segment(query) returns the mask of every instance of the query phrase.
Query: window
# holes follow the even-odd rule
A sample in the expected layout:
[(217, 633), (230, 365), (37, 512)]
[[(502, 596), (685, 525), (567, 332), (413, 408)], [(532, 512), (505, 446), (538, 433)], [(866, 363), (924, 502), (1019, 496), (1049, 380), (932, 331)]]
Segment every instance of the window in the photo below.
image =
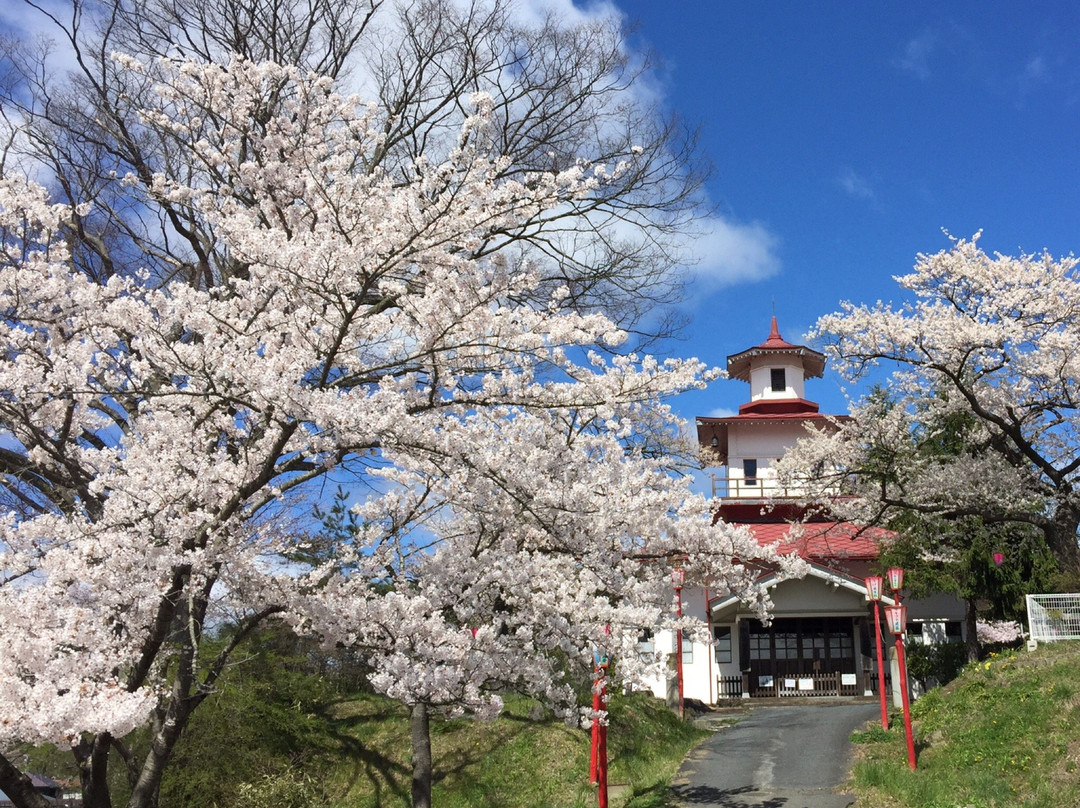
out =
[(756, 486), (758, 481), (757, 477), (758, 471), (756, 459), (743, 459), (743, 472), (745, 484), (749, 486)]
[[(683, 651), (682, 658), (683, 665), (693, 664), (693, 644), (689, 637), (684, 632), (682, 646)], [(678, 647), (678, 633), (674, 631), (671, 633), (672, 641), (671, 649), (673, 654), (677, 653)]]
[(730, 663), (732, 660), (731, 627), (727, 626), (718, 626), (713, 629), (715, 644), (715, 659), (717, 663)]
[(783, 392), (787, 389), (785, 368), (771, 368), (771, 389), (775, 392)]
[(649, 629), (643, 629), (638, 638), (638, 652), (643, 655), (651, 655), (654, 651), (654, 642), (653, 631)]

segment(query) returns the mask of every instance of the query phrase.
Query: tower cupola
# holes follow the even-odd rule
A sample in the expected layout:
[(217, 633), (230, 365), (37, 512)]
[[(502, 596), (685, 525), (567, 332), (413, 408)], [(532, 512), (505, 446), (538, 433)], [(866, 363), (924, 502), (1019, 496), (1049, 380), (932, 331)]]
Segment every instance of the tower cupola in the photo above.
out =
[(770, 335), (765, 342), (728, 357), (727, 366), (729, 377), (750, 383), (751, 400), (739, 407), (740, 414), (792, 414), (818, 412), (818, 405), (804, 398), (805, 379), (822, 377), (825, 365), (824, 354), (804, 346), (789, 343), (781, 337), (775, 315), (771, 321)]
[(736, 415), (717, 417), (706, 416), (697, 418), (698, 436), (706, 464), (728, 467), (728, 496), (748, 498), (775, 492), (775, 462), (804, 434), (808, 424), (829, 424), (831, 419), (819, 412), (818, 404), (805, 398), (805, 380), (824, 376), (825, 355), (808, 347), (788, 342), (781, 336), (775, 315), (771, 321), (768, 338), (762, 343), (727, 357), (728, 378), (749, 383), (750, 400), (740, 405)]

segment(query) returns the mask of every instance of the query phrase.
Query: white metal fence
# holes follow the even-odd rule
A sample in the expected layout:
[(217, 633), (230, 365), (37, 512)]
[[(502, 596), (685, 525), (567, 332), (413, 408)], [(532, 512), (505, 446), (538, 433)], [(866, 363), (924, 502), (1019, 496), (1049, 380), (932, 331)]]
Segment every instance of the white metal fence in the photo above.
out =
[(1065, 594), (1043, 595), (1026, 595), (1030, 639), (1038, 641), (1069, 640), (1080, 639), (1080, 594)]

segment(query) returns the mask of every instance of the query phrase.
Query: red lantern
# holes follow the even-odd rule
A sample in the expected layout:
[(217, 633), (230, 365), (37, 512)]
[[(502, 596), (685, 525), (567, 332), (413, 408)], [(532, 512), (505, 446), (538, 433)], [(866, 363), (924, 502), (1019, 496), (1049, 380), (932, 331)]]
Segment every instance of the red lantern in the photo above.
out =
[(903, 588), (904, 572), (903, 568), (893, 567), (887, 570), (887, 574), (890, 587), (895, 593)]
[(883, 578), (880, 576), (869, 576), (864, 579), (864, 583), (867, 591), (867, 598), (872, 601), (881, 601), (883, 590)]
[(899, 605), (885, 606), (884, 608), (888, 629), (895, 635), (899, 635), (903, 634), (906, 628), (907, 618), (907, 605)]
[(671, 578), (673, 586), (676, 590), (681, 590), (683, 587), (685, 579), (685, 572), (682, 567), (675, 567), (671, 573)]

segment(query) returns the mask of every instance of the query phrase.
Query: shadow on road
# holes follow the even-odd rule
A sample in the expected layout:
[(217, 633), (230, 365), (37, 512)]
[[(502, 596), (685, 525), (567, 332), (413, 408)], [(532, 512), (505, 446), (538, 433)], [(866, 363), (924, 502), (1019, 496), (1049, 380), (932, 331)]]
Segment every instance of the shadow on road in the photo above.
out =
[(705, 805), (717, 808), (785, 808), (788, 804), (787, 797), (765, 797), (757, 793), (753, 786), (733, 789), (723, 789), (702, 785), (672, 786), (671, 791), (680, 805)]

